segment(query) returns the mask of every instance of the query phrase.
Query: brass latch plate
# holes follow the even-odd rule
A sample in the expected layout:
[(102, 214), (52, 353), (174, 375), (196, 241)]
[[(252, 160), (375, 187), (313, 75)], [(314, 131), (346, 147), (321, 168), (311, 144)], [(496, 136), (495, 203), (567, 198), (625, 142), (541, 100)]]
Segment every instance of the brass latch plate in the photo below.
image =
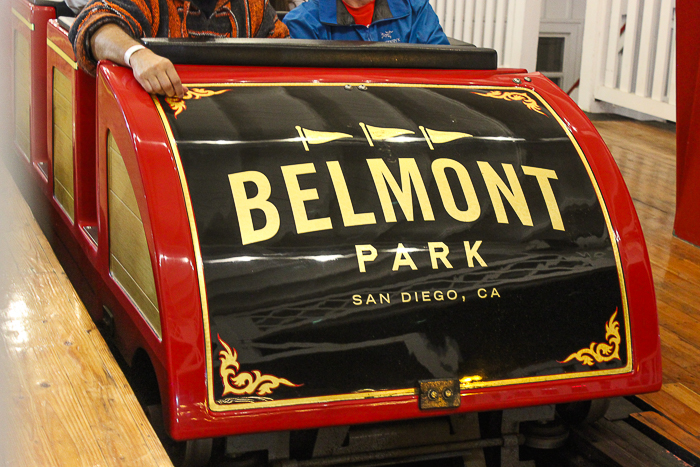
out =
[(453, 379), (447, 380), (429, 380), (419, 381), (419, 409), (455, 408), (459, 407), (461, 402), (460, 391), (460, 384), (459, 380)]

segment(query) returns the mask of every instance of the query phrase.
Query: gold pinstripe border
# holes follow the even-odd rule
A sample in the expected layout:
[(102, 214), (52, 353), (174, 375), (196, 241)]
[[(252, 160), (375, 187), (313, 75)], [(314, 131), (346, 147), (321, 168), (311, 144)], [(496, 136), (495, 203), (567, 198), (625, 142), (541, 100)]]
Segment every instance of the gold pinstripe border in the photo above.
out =
[(35, 27), (33, 23), (32, 23), (21, 15), (15, 8), (11, 8), (11, 11), (13, 15), (19, 19), (19, 21), (32, 31), (34, 31)]
[[(630, 322), (624, 275), (615, 233), (606, 204), (597, 181), (585, 155), (572, 133), (552, 108), (536, 91), (521, 87), (458, 85), (440, 85), (389, 83), (301, 83), (277, 83), (203, 83), (187, 84), (188, 87), (267, 87), (276, 86), (299, 87), (339, 87), (347, 85), (357, 86), (361, 84), (376, 87), (397, 87), (441, 89), (491, 90), (526, 92), (535, 96), (557, 121), (575, 148), (593, 186), (605, 219), (616, 263), (621, 295), (625, 329), (627, 357), (626, 367), (613, 369), (491, 381), (477, 381), (461, 383), (461, 391), (481, 388), (507, 386), (531, 383), (564, 380), (629, 373), (633, 370)], [(175, 160), (180, 179), (193, 241), (203, 315), (207, 376), (208, 408), (215, 412), (223, 412), (243, 410), (254, 408), (270, 408), (344, 401), (349, 401), (418, 395), (416, 388), (355, 393), (260, 402), (235, 404), (218, 404), (213, 393), (213, 372), (208, 304), (199, 242), (188, 187), (176, 142), (164, 111), (157, 97), (151, 96), (163, 123)]]
[(78, 70), (78, 65), (76, 61), (72, 60), (64, 51), (60, 49), (61, 48), (47, 37), (47, 45), (71, 66), (74, 70)]

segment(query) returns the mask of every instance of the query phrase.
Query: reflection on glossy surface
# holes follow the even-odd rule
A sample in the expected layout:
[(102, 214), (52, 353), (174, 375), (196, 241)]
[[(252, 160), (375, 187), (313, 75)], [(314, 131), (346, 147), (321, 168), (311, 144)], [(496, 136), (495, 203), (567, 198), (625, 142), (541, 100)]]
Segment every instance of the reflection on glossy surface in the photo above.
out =
[[(189, 190), (206, 287), (205, 322), (210, 329), (210, 374), (219, 374), (219, 339), (230, 344), (242, 372), (256, 371), (289, 379), (299, 386), (277, 388), (269, 397), (276, 400), (330, 397), (360, 391), (406, 391), (423, 379), (468, 377), (466, 388), (567, 378), (580, 374), (630, 371), (627, 311), (621, 295), (620, 272), (607, 221), (584, 161), (563, 127), (536, 95), (524, 93), (484, 94), (477, 88), (368, 86), (366, 92), (350, 93), (340, 86), (267, 86), (244, 87), (189, 103), (187, 110), (168, 118)], [(622, 310), (621, 352), (618, 357), (589, 366), (565, 358), (594, 342), (605, 341), (605, 324), (616, 309)], [(213, 386), (214, 405), (250, 402), (222, 396), (227, 382), (215, 377), (208, 383)], [(245, 109), (264, 109), (274, 100), (275, 119)], [(195, 141), (221, 141), (227, 136), (232, 144), (199, 144)], [(297, 132), (303, 143), (284, 143)], [(201, 114), (218, 125), (202, 124)]]
[(614, 157), (627, 184), (644, 232), (654, 277), (659, 316), (664, 377), (664, 383), (682, 384), (696, 393), (700, 393), (700, 382), (697, 377), (697, 370), (700, 366), (700, 303), (697, 299), (697, 292), (700, 288), (700, 248), (675, 237), (672, 230), (675, 211), (676, 147), (675, 126), (644, 123), (616, 118), (594, 122)]
[(299, 261), (313, 261), (322, 263), (340, 259), (352, 257), (352, 255), (317, 255), (295, 256), (276, 254), (266, 254), (263, 256), (245, 256), (226, 258), (218, 258), (207, 262), (212, 265), (242, 262), (265, 261), (283, 262), (286, 261), (294, 262)]
[[(12, 435), (20, 425), (10, 416), (10, 409), (12, 402), (12, 395), (16, 393), (13, 387), (17, 378), (14, 364), (10, 359), (10, 350), (14, 345), (13, 336), (9, 328), (19, 328), (24, 332), (23, 326), (13, 323), (8, 310), (19, 308), (12, 294), (12, 279), (16, 277), (15, 262), (11, 252), (11, 233), (15, 227), (15, 216), (12, 208), (14, 203), (4, 202), (0, 204), (0, 269), (0, 376), (0, 431), (0, 464), (10, 465), (16, 454), (15, 448), (16, 444)], [(9, 200), (10, 189), (12, 186), (4, 166), (4, 155), (0, 154), (0, 195), (5, 200)], [(0, 122), (0, 129), (4, 128)], [(15, 351), (11, 355), (17, 355)]]
[(30, 318), (28, 308), (22, 297), (15, 294), (9, 297), (9, 303), (3, 314), (6, 320), (3, 324), (3, 335), (8, 345), (15, 346), (17, 350), (21, 349), (21, 346), (27, 344), (29, 340), (27, 331), (24, 326), (25, 320)]

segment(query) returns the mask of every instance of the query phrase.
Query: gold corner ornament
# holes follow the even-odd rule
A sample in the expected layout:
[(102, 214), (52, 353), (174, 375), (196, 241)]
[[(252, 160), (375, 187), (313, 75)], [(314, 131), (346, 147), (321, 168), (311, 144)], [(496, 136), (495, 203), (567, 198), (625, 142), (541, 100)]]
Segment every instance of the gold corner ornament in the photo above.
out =
[(606, 343), (598, 343), (592, 342), (589, 348), (582, 349), (572, 354), (564, 360), (558, 363), (566, 363), (574, 359), (585, 365), (590, 366), (594, 365), (594, 361), (600, 363), (607, 362), (615, 359), (620, 360), (619, 353), (621, 338), (620, 339), (619, 323), (615, 320), (618, 310), (617, 308), (606, 324)]
[(209, 90), (201, 88), (193, 88), (188, 90), (182, 98), (174, 97), (165, 97), (166, 102), (174, 112), (174, 116), (175, 118), (187, 108), (185, 101), (191, 99), (200, 99), (204, 97), (210, 97), (216, 95), (222, 94), (229, 91), (229, 89), (218, 91)]
[(495, 90), (484, 93), (476, 92), (472, 93), (486, 97), (506, 100), (507, 101), (521, 101), (528, 109), (536, 112), (542, 115), (547, 116), (542, 110), (542, 109), (535, 99), (534, 99), (526, 93), (522, 92), (507, 92)]
[(263, 396), (271, 394), (273, 390), (277, 388), (281, 385), (292, 387), (297, 387), (302, 386), (293, 383), (286, 379), (268, 375), (263, 375), (259, 370), (253, 370), (252, 373), (246, 372), (237, 373), (241, 366), (237, 360), (237, 351), (233, 349), (217, 334), (217, 338), (224, 349), (219, 352), (219, 358), (221, 362), (220, 374), (224, 387), (222, 394), (224, 396), (231, 394), (239, 396), (249, 396), (255, 394), (259, 396)]

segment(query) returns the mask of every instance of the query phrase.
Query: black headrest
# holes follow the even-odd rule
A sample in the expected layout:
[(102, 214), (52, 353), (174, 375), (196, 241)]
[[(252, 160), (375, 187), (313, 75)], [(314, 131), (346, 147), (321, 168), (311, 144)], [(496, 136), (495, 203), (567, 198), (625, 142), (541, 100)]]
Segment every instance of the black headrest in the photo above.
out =
[(70, 29), (76, 18), (74, 17), (60, 16), (57, 21), (58, 21), (59, 26), (60, 26), (67, 31), (70, 31)]
[(448, 37), (448, 42), (449, 40), (450, 45), (455, 46), (472, 46), (474, 45), (469, 43), (450, 37)]
[(397, 68), (489, 70), (497, 68), (497, 53), (494, 49), (478, 48), (468, 44), (463, 46), (403, 44), (380, 42), (309, 40), (286, 39), (181, 39), (147, 38), (142, 41), (157, 54), (168, 58), (174, 63), (183, 64), (260, 66), (356, 68)]

